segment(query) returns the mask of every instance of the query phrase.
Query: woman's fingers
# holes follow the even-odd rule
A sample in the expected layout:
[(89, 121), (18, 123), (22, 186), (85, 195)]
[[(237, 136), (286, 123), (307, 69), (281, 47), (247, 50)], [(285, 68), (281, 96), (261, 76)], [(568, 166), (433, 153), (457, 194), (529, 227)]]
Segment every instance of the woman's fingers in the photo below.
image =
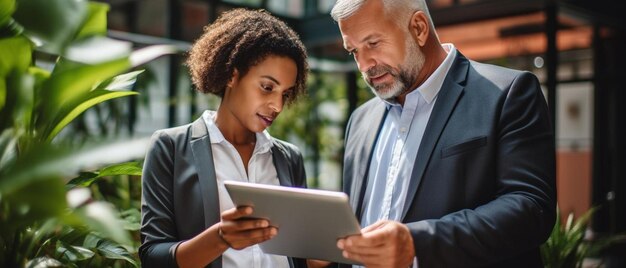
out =
[(222, 220), (234, 220), (251, 215), (253, 211), (253, 208), (249, 206), (239, 206), (241, 207), (232, 208), (225, 211), (221, 213)]
[(274, 227), (267, 227), (265, 228), (251, 229), (249, 230), (233, 232), (226, 232), (224, 230), (221, 237), (229, 243), (233, 249), (242, 249), (249, 246), (263, 242), (272, 238), (277, 234), (278, 230)]
[(242, 206), (224, 211), (221, 215), (222, 219), (220, 226), (220, 235), (232, 248), (241, 249), (265, 241), (274, 237), (278, 231), (276, 227), (271, 227), (269, 221), (265, 219), (249, 218), (253, 211), (252, 207), (246, 206)]
[(269, 222), (264, 219), (241, 219), (237, 220), (223, 220), (221, 227), (223, 232), (240, 232), (255, 229), (265, 228), (269, 227)]

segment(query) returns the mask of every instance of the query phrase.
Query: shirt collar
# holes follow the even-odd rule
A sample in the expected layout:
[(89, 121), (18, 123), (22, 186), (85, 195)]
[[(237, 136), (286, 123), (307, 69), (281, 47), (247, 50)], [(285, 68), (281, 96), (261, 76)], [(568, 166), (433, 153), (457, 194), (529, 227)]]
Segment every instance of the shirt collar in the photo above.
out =
[[(417, 101), (420, 95), (429, 104), (433, 102), (441, 88), (445, 79), (456, 56), (457, 50), (453, 44), (449, 43), (445, 43), (441, 45), (447, 53), (447, 55), (443, 62), (437, 68), (431, 75), (430, 77), (414, 90), (413, 90), (407, 94), (405, 102)], [(391, 102), (386, 100), (382, 100), (389, 105), (398, 106), (400, 105), (395, 101)]]
[[(204, 120), (209, 134), (210, 140), (212, 144), (217, 144), (221, 143), (228, 142), (223, 135), (215, 123), (216, 111), (207, 110), (203, 112), (202, 117)], [(272, 139), (267, 130), (264, 131), (256, 134), (256, 144), (254, 150), (263, 153), (270, 150), (273, 145), (271, 139)]]

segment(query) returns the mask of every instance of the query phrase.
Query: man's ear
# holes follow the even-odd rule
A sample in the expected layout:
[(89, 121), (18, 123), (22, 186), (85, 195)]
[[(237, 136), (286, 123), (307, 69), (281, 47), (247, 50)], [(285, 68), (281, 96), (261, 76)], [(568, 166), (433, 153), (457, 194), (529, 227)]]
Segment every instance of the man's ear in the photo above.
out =
[(416, 11), (411, 17), (410, 21), (409, 30), (416, 43), (421, 47), (425, 45), (430, 34), (430, 21), (426, 15), (423, 11)]

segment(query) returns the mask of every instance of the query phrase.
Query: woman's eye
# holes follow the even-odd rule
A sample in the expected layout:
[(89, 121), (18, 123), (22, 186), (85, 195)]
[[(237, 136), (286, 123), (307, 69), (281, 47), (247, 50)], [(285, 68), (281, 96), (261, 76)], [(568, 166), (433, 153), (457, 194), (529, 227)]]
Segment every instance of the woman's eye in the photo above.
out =
[(377, 41), (373, 42), (370, 42), (369, 45), (370, 47), (374, 47), (378, 45), (380, 43)]
[(265, 91), (271, 92), (273, 90), (272, 86), (268, 85), (261, 85), (261, 88)]

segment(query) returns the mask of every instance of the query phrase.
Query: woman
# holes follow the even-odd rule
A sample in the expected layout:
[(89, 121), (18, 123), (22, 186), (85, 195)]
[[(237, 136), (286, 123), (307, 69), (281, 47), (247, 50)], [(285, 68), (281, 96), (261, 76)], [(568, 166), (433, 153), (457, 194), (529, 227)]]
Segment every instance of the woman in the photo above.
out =
[(237, 9), (225, 13), (205, 29), (203, 36), (193, 45), (187, 61), (194, 85), (200, 92), (216, 94), (222, 98), (218, 111), (205, 111), (201, 117), (189, 125), (157, 131), (153, 136), (144, 165), (142, 191), (142, 218), (140, 255), (143, 267), (303, 267), (304, 261), (275, 255), (264, 254), (256, 244), (272, 238), (278, 231), (265, 220), (245, 218), (253, 212), (251, 207), (234, 207), (223, 185), (224, 180), (236, 180), (306, 188), (306, 178), (301, 154), (294, 145), (272, 138), (266, 130), (279, 115), (285, 104), (293, 101), (304, 92), (308, 69), (305, 49), (298, 37), (286, 24), (265, 12)]

